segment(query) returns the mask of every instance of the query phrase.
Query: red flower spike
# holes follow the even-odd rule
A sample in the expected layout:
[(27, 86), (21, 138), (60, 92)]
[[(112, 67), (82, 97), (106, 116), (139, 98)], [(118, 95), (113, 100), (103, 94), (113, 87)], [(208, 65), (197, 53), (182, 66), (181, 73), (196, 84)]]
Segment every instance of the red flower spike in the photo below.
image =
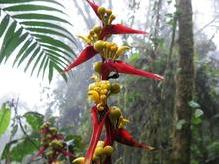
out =
[(107, 62), (103, 64), (102, 69), (103, 70), (102, 73), (104, 75), (107, 77), (110, 73), (111, 72), (115, 72), (127, 74), (135, 75), (144, 77), (149, 78), (156, 80), (162, 80), (164, 79), (163, 76), (157, 75), (159, 74), (154, 74), (149, 72), (138, 69), (122, 61), (116, 60), (117, 61), (112, 61), (111, 60), (107, 61)]
[(111, 34), (147, 34), (149, 33), (140, 30), (136, 30), (125, 26), (121, 24), (111, 24), (113, 25), (106, 26), (103, 30), (103, 34), (101, 35), (106, 36), (107, 36)]
[(89, 147), (85, 156), (85, 164), (91, 164), (92, 159), (96, 146), (101, 134), (101, 132), (103, 128), (103, 126), (105, 122), (105, 120), (108, 115), (108, 113), (105, 114), (105, 115), (99, 123), (98, 119), (98, 115), (97, 117), (98, 112), (96, 106), (94, 106), (91, 110), (91, 114), (93, 129), (92, 136), (90, 142)]
[(85, 62), (96, 55), (98, 53), (94, 50), (93, 46), (87, 46), (80, 54), (76, 59), (75, 61), (74, 61), (66, 68), (63, 70), (66, 72), (70, 70), (78, 65), (79, 65)]
[(115, 134), (115, 140), (120, 143), (130, 146), (135, 147), (143, 148), (148, 151), (154, 150), (154, 148), (148, 145), (142, 143), (138, 143), (128, 131), (122, 128), (121, 128), (117, 130)]

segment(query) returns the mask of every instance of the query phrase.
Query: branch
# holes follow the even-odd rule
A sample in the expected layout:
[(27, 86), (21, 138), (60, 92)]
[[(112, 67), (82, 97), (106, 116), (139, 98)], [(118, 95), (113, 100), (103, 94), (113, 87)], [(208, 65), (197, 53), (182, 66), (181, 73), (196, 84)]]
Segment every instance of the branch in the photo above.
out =
[(37, 146), (36, 144), (27, 133), (24, 128), (21, 121), (20, 116), (18, 114), (17, 110), (19, 99), (18, 97), (17, 100), (17, 101), (14, 107), (15, 114), (15, 118), (17, 118), (18, 122), (19, 125), (23, 133), (31, 144), (38, 150), (39, 148), (38, 144)]
[(211, 24), (215, 22), (218, 18), (218, 16), (217, 16), (210, 21), (210, 22), (205, 25), (200, 29), (196, 32), (195, 33), (194, 35), (196, 35), (203, 31), (203, 30)]

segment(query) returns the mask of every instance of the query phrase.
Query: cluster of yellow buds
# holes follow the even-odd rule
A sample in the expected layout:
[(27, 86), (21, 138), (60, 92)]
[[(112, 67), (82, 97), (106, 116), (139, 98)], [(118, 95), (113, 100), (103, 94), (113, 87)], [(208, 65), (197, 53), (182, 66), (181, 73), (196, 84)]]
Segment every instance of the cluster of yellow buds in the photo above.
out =
[(109, 110), (110, 112), (110, 119), (111, 123), (116, 127), (114, 128), (124, 128), (124, 126), (130, 121), (126, 119), (125, 119), (122, 114), (121, 111), (121, 109), (120, 108), (116, 106), (112, 106), (112, 108), (111, 106)]
[[(114, 151), (113, 147), (108, 145), (106, 146), (104, 146), (104, 141), (98, 141), (98, 142), (93, 155), (93, 159), (91, 160), (96, 161), (100, 161), (100, 162), (105, 160), (106, 157), (112, 155), (113, 151)], [(85, 157), (79, 157), (73, 160), (73, 164), (83, 164), (85, 160)]]
[(94, 101), (97, 107), (98, 111), (102, 111), (106, 105), (107, 101), (107, 99), (111, 94), (115, 94), (119, 92), (120, 92), (120, 85), (118, 83), (112, 84), (111, 84), (109, 80), (100, 80), (98, 76), (93, 76), (93, 77), (96, 82), (90, 84), (88, 88), (88, 97), (93, 101)]
[(98, 110), (100, 111), (104, 110), (104, 108), (107, 102), (107, 97), (109, 96), (110, 90), (110, 82), (106, 80), (101, 80), (90, 84), (89, 87), (88, 95), (90, 99), (94, 101), (96, 103), (97, 107)]
[(94, 152), (93, 158), (94, 162), (95, 160), (99, 160), (101, 157), (102, 159), (105, 158), (106, 156), (110, 156), (113, 152), (113, 147), (108, 145), (106, 146), (104, 146), (104, 141), (98, 141), (97, 145)]
[(103, 23), (104, 26), (109, 25), (111, 25), (112, 21), (116, 18), (115, 15), (112, 14), (112, 10), (104, 8), (105, 7), (99, 7), (97, 11), (99, 16), (99, 17)]
[(100, 37), (100, 36), (102, 32), (102, 28), (99, 26), (94, 26), (89, 33), (89, 34), (88, 36), (84, 36), (80, 35), (78, 37), (82, 39), (86, 44), (92, 45), (101, 38)]
[(118, 47), (117, 44), (110, 42), (99, 40), (98, 41), (94, 43), (94, 49), (99, 52), (102, 57), (106, 59), (110, 59), (115, 60), (125, 53), (126, 51), (130, 49), (130, 47), (126, 46), (122, 46)]

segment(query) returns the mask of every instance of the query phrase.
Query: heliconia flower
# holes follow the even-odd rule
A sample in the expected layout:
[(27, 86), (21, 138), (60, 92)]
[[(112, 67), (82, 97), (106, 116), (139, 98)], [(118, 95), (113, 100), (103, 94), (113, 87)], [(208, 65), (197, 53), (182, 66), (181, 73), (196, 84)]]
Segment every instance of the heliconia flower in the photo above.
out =
[(94, 50), (93, 46), (87, 46), (79, 55), (76, 59), (77, 60), (74, 60), (67, 68), (66, 67), (64, 71), (66, 72), (79, 65), (85, 62), (96, 55), (98, 53)]
[(156, 80), (162, 80), (164, 79), (163, 76), (161, 76), (157, 74), (152, 73), (138, 69), (122, 61), (118, 60), (112, 61), (113, 60), (109, 60), (102, 64), (101, 72), (102, 70), (102, 75), (104, 75), (103, 79), (107, 78), (111, 72), (114, 72), (128, 74), (150, 78)]
[[(103, 27), (103, 31), (101, 36), (102, 40), (105, 36), (107, 36), (111, 34), (147, 34), (149, 33), (140, 30), (136, 30), (125, 26), (121, 24), (112, 24), (110, 23), (114, 20), (111, 20), (109, 16), (110, 21), (109, 19), (109, 21), (107, 25)], [(93, 2), (92, 2), (89, 0), (87, 0), (87, 1), (94, 11), (97, 16), (97, 17), (101, 19), (100, 13), (99, 13), (98, 9), (102, 8), (101, 7), (97, 5)]]
[(116, 130), (115, 136), (114, 136), (116, 141), (123, 144), (130, 146), (142, 148), (146, 150), (146, 151), (150, 151), (155, 150), (155, 148), (146, 144), (137, 142), (130, 133), (126, 130), (122, 128), (120, 128)]
[(105, 120), (108, 115), (108, 114), (107, 112), (101, 120), (98, 120), (98, 111), (96, 106), (94, 106), (91, 110), (91, 115), (93, 130), (90, 142), (89, 147), (85, 156), (85, 164), (91, 164), (92, 159), (96, 146), (101, 134)]

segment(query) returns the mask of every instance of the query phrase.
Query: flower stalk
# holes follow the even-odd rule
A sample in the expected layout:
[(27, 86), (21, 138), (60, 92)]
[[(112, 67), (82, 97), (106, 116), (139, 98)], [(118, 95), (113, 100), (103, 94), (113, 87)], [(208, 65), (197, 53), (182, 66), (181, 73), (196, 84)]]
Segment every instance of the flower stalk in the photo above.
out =
[[(92, 134), (89, 145), (85, 157), (80, 157), (74, 160), (73, 163), (85, 164), (89, 164), (93, 163), (98, 164), (111, 164), (112, 162), (111, 156), (114, 151), (113, 145), (115, 141), (129, 146), (141, 148), (147, 151), (155, 150), (152, 146), (136, 141), (133, 137), (125, 128), (126, 124), (130, 122), (124, 117), (120, 108), (116, 106), (110, 106), (107, 100), (112, 96), (120, 92), (120, 85), (109, 79), (118, 78), (120, 73), (143, 77), (158, 80), (164, 80), (162, 76), (142, 70), (136, 68), (118, 59), (128, 51), (131, 48), (127, 46), (119, 46), (115, 43), (107, 41), (113, 34), (140, 34), (147, 35), (147, 32), (133, 29), (121, 24), (112, 24), (116, 17), (111, 10), (100, 6), (89, 0), (86, 0), (93, 10), (101, 22), (101, 26), (94, 26), (87, 36), (78, 36), (88, 45), (79, 55), (64, 71), (66, 72), (85, 62), (98, 54), (102, 57), (102, 61), (94, 63), (94, 67), (95, 75), (91, 78), (95, 81), (88, 86), (88, 97), (94, 104), (91, 110), (92, 128)], [(106, 132), (104, 141), (99, 140), (105, 126), (105, 132)], [(115, 73), (112, 76), (111, 73)]]

